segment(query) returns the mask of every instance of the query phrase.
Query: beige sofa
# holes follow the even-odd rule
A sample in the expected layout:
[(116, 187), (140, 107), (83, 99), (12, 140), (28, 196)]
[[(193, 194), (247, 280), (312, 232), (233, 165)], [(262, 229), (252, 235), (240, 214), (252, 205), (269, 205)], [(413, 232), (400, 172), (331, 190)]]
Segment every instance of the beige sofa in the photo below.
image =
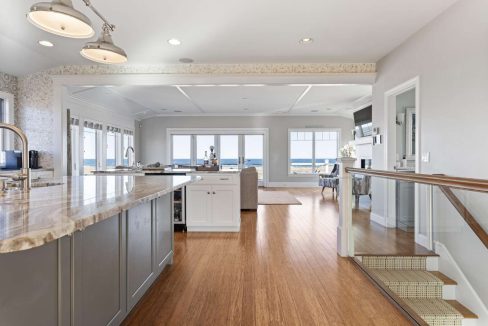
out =
[(256, 210), (258, 203), (258, 175), (257, 171), (255, 167), (251, 167), (242, 169), (240, 175), (241, 189), (240, 193), (241, 199), (241, 210)]

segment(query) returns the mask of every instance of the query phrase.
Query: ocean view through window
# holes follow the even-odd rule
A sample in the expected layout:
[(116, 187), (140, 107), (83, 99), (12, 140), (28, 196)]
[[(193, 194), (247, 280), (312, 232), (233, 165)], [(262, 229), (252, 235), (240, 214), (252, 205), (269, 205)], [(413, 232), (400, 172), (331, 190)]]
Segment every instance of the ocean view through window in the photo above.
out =
[(202, 165), (205, 153), (210, 154), (209, 146), (213, 146), (221, 169), (232, 170), (236, 170), (248, 167), (255, 167), (258, 173), (258, 178), (261, 183), (265, 180), (265, 160), (266, 156), (265, 153), (266, 131), (259, 131), (251, 129), (226, 131), (215, 129), (196, 129), (194, 134), (192, 129), (182, 129), (169, 133), (170, 157), (169, 162), (174, 165), (183, 166), (189, 166)]
[(288, 170), (290, 175), (301, 175), (327, 173), (330, 171), (332, 165), (336, 163), (339, 144), (339, 131), (332, 129), (297, 129), (289, 131), (289, 166)]

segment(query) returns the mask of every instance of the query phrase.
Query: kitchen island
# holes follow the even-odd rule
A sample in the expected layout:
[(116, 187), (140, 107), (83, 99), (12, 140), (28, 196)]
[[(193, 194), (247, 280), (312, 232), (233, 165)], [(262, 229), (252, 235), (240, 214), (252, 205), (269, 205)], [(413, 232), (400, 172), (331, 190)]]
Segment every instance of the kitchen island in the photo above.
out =
[(175, 200), (174, 217), (174, 224), (183, 224), (188, 232), (239, 232), (241, 219), (240, 214), (241, 206), (240, 202), (241, 194), (240, 169), (221, 169), (217, 171), (196, 171), (195, 169), (179, 168), (162, 168), (124, 169), (110, 169), (99, 171), (92, 171), (96, 175), (176, 175), (197, 176), (201, 179), (197, 184), (188, 186), (181, 190), (183, 194), (179, 196), (180, 204)]
[(171, 191), (198, 181), (200, 177), (188, 176), (85, 176), (81, 177), (65, 177), (53, 186), (34, 188), (28, 192), (10, 191), (0, 196), (0, 296), (0, 320), (3, 325), (119, 325), (165, 267), (173, 261), (173, 228), (171, 214)]

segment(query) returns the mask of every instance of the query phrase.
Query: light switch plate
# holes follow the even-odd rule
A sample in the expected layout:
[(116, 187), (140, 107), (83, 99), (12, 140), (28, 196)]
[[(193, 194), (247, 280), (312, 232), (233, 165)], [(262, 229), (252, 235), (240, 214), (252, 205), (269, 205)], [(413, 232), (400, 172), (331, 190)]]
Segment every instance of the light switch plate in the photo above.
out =
[(424, 152), (426, 153), (422, 153), (422, 162), (427, 163), (431, 162), (430, 161), (430, 152)]

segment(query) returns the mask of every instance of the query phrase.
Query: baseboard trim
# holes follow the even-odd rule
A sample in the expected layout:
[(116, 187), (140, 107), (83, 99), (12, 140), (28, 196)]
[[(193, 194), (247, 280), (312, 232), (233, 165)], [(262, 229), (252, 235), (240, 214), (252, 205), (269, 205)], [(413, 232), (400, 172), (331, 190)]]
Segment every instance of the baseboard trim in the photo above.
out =
[(426, 248), (430, 248), (429, 239), (427, 236), (419, 233), (417, 233), (415, 238), (415, 242), (420, 245)]
[(191, 226), (187, 225), (187, 232), (240, 232), (240, 225), (234, 226)]
[(488, 325), (488, 310), (487, 308), (455, 260), (445, 245), (441, 242), (435, 241), (435, 251), (439, 256), (439, 271), (457, 281), (456, 296), (456, 300), (460, 302), (465, 306), (478, 315), (478, 320), (475, 321), (481, 325)]
[(317, 182), (295, 182), (291, 181), (293, 182), (268, 182), (267, 187), (284, 188), (307, 188), (312, 187), (319, 188)]
[(375, 213), (371, 212), (370, 215), (370, 220), (384, 227), (389, 228), (394, 228), (397, 226), (388, 224), (388, 219), (385, 217)]

